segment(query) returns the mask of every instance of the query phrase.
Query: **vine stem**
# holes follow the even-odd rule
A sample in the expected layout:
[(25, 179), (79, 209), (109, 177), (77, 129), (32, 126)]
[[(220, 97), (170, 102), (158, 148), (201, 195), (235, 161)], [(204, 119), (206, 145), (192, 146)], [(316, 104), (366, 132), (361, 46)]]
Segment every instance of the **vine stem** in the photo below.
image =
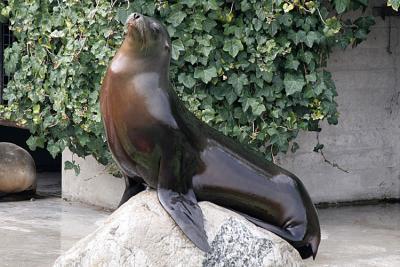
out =
[(228, 15), (229, 15), (233, 12), (234, 2), (234, 0), (231, 5), (230, 11)]
[(270, 150), (272, 158), (273, 163), (276, 164), (276, 159), (273, 152), (273, 145), (272, 143)]
[[(321, 155), (324, 160), (324, 162), (330, 165), (335, 168), (336, 168), (346, 173), (350, 173), (350, 171), (343, 168), (336, 163), (331, 161), (327, 159), (322, 150), (323, 149), (319, 149), (318, 153)], [(317, 140), (318, 144), (320, 144), (319, 137), (319, 132), (317, 132)]]
[(320, 12), (319, 8), (317, 6), (316, 9), (322, 22), (326, 25), (327, 25), (327, 24), (323, 18), (321, 13)]

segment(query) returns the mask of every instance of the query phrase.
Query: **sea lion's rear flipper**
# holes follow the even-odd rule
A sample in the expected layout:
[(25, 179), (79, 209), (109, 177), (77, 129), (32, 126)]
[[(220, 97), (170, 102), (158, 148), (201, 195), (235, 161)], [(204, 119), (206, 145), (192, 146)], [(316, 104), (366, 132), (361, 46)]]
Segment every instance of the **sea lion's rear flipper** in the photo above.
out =
[(243, 213), (235, 211), (256, 225), (269, 231), (289, 241), (296, 242), (297, 242), (301, 241), (303, 236), (297, 236), (285, 229), (268, 223)]
[(243, 213), (239, 213), (244, 217), (256, 225), (269, 231), (281, 237), (293, 245), (298, 251), (301, 257), (305, 259), (311, 256), (315, 259), (316, 254), (318, 249), (319, 240), (317, 237), (313, 238), (307, 242), (303, 240), (305, 233), (305, 228), (300, 226), (294, 227), (289, 229), (285, 229), (262, 221), (258, 219)]
[(161, 203), (165, 209), (170, 215), (178, 225), (184, 233), (197, 247), (206, 252), (210, 249), (206, 233), (204, 229), (203, 215), (201, 209), (198, 204), (194, 193), (192, 189), (189, 189), (187, 193), (179, 193), (169, 189), (158, 188), (158, 196)]

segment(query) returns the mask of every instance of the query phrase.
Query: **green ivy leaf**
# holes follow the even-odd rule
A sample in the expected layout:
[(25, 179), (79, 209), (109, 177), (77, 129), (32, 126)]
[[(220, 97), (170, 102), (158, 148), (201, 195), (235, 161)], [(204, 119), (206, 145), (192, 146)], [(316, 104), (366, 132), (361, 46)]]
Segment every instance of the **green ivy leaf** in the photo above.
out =
[(232, 57), (236, 57), (238, 53), (244, 49), (242, 42), (238, 39), (235, 39), (235, 38), (226, 41), (223, 47), (223, 50), (229, 53)]
[(45, 141), (43, 137), (31, 136), (30, 136), (26, 142), (26, 143), (29, 147), (30, 150), (35, 151), (37, 147), (42, 148), (44, 148)]
[(225, 93), (225, 97), (229, 105), (231, 105), (236, 101), (238, 97), (234, 91), (235, 90), (229, 90)]
[(212, 79), (213, 78), (217, 77), (217, 71), (215, 67), (210, 67), (206, 69), (196, 69), (194, 74), (194, 78), (200, 78), (205, 84), (209, 83)]
[(192, 54), (188, 54), (190, 55), (185, 55), (184, 60), (191, 63), (193, 65), (197, 62), (198, 58)]
[(65, 32), (61, 30), (53, 30), (55, 31), (51, 32), (50, 37), (56, 38), (60, 38), (65, 36)]
[(181, 0), (180, 2), (181, 4), (186, 5), (190, 8), (191, 8), (195, 5), (197, 1), (195, 0)]
[(265, 105), (261, 103), (258, 103), (252, 106), (252, 111), (255, 116), (260, 116), (264, 111), (265, 113), (266, 109)]
[(250, 107), (255, 106), (258, 104), (257, 99), (255, 98), (242, 98), (238, 101), (242, 103), (242, 108), (245, 113)]
[(4, 68), (5, 72), (8, 76), (15, 71), (17, 67), (20, 60), (21, 47), (17, 44), (14, 43), (12, 46), (5, 51), (4, 62)]
[(306, 81), (309, 82), (315, 82), (317, 79), (316, 73), (314, 72), (309, 74), (308, 74), (304, 77), (306, 77)]
[(286, 69), (297, 70), (300, 64), (300, 62), (292, 56), (290, 58), (289, 56), (287, 60), (286, 58), (285, 67)]
[(277, 19), (279, 22), (281, 24), (286, 27), (290, 27), (293, 22), (293, 15), (292, 17), (291, 13), (286, 13), (282, 15), (277, 18)]
[(171, 23), (173, 27), (178, 27), (176, 26), (180, 25), (187, 15), (182, 11), (178, 10), (180, 11), (173, 12), (167, 19), (167, 22)]
[(307, 46), (311, 48), (311, 46), (312, 48), (314, 43), (319, 43), (320, 39), (320, 37), (319, 33), (318, 33), (314, 31), (309, 31), (311, 32), (308, 32), (305, 38), (305, 41), (304, 41)]
[(218, 10), (219, 8), (219, 6), (216, 0), (204, 0), (206, 1), (202, 1), (204, 6), (206, 9), (207, 10)]
[(306, 32), (302, 30), (296, 31), (291, 30), (288, 35), (288, 38), (293, 41), (296, 45), (305, 40), (306, 40)]
[(323, 32), (324, 32), (327, 37), (331, 37), (335, 35), (340, 31), (342, 26), (341, 25), (340, 21), (335, 17), (330, 17), (332, 18), (327, 19), (325, 25)]
[(387, 3), (387, 5), (392, 7), (395, 11), (399, 11), (398, 10), (400, 6), (400, 0), (388, 0)]
[(180, 73), (178, 77), (178, 81), (184, 85), (185, 87), (189, 88), (193, 88), (196, 83), (196, 80), (192, 77), (191, 76), (184, 73)]
[(284, 3), (283, 5), (283, 9), (285, 13), (287, 13), (294, 9), (294, 5), (293, 3), (287, 4), (289, 3)]
[(33, 106), (33, 114), (39, 114), (40, 112), (40, 108), (41, 108), (39, 104), (37, 104)]
[(73, 159), (72, 163), (71, 161), (68, 161), (64, 162), (64, 170), (74, 170), (76, 176), (78, 176), (80, 173), (80, 165), (76, 164), (76, 163)]
[(249, 83), (247, 76), (244, 74), (237, 75), (236, 73), (232, 73), (228, 80), (228, 83), (232, 85), (237, 95), (241, 95), (242, 91), (244, 85), (248, 85)]
[(74, 168), (74, 164), (76, 164), (70, 161), (65, 161), (64, 164), (64, 170), (71, 170)]
[(6, 23), (8, 21), (9, 15), (11, 11), (11, 10), (10, 6), (5, 6), (5, 4), (4, 3), (0, 3), (0, 23)]
[(297, 92), (301, 92), (303, 87), (304, 87), (305, 83), (303, 75), (299, 74), (292, 74), (288, 73), (286, 74), (283, 82), (285, 87), (286, 95), (291, 95)]
[(333, 1), (335, 6), (336, 11), (340, 14), (344, 12), (344, 10), (345, 12), (350, 3), (350, 0), (335, 0)]
[(324, 148), (324, 145), (319, 143), (314, 147), (313, 151), (316, 152), (318, 152)]
[(171, 55), (172, 59), (177, 60), (178, 60), (180, 53), (180, 51), (184, 51), (185, 49), (183, 44), (181, 40), (179, 39), (177, 39), (172, 41), (172, 48)]

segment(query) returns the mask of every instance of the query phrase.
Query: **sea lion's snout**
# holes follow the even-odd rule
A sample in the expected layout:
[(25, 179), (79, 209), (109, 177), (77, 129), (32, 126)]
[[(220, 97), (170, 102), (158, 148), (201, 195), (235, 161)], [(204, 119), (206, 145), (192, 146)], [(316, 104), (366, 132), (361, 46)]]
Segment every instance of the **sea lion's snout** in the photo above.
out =
[(130, 15), (128, 17), (126, 21), (126, 24), (131, 25), (132, 25), (136, 22), (134, 21), (137, 21), (143, 18), (144, 17), (140, 14), (135, 12)]
[(146, 35), (146, 20), (145, 16), (135, 12), (128, 16), (127, 20), (126, 21), (126, 26), (128, 31), (128, 35), (132, 36), (135, 41), (142, 43), (147, 40)]

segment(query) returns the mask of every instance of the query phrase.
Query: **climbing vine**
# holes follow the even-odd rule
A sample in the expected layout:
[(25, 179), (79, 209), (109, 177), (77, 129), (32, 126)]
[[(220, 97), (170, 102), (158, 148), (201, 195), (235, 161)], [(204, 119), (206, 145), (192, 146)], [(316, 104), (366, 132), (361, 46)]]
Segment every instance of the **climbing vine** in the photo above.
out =
[[(270, 0), (263, 1), (249, 0), (211, 0), (151, 1), (147, 0), (121, 1), (96, 0), (92, 1), (10, 0), (7, 5), (1, 4), (1, 20), (8, 18), (16, 40), (5, 52), (5, 71), (11, 78), (4, 93), (9, 105), (0, 107), (0, 116), (27, 126), (32, 134), (28, 141), (29, 148), (44, 147), (54, 156), (68, 147), (79, 156), (93, 155), (101, 164), (107, 164), (111, 159), (106, 146), (98, 103), (100, 86), (109, 61), (123, 40), (124, 28), (123, 24), (130, 13), (134, 11), (159, 18), (167, 27), (172, 39), (172, 56), (171, 77), (173, 86), (187, 106), (198, 117), (215, 128), (263, 153), (267, 159), (279, 152), (295, 151), (299, 146), (294, 140), (300, 130), (311, 131), (319, 130), (319, 121), (326, 120), (331, 124), (336, 124), (338, 120), (335, 86), (330, 73), (325, 69), (329, 55), (334, 47), (344, 48), (356, 45), (366, 39), (370, 26), (375, 23), (372, 17), (362, 15), (353, 19), (345, 19), (344, 13), (353, 10), (366, 10), (368, 0), (296, 1)], [(389, 4), (397, 9), (400, 1), (389, 0)]]

